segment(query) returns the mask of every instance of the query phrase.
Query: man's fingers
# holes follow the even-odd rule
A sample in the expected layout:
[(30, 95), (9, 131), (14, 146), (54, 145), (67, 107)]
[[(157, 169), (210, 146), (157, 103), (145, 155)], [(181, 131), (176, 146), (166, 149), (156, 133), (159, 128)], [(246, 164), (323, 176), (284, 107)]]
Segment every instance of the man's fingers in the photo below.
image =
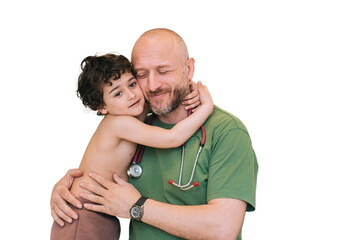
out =
[[(79, 208), (82, 208), (82, 206), (81, 202), (77, 199), (68, 191), (65, 191), (67, 192), (61, 193), (60, 194), (62, 198), (63, 199), (67, 202)], [(64, 206), (65, 206), (69, 209), (74, 213), (68, 205), (63, 201), (57, 204)]]
[(107, 189), (111, 186), (111, 182), (105, 179), (105, 178), (98, 174), (93, 172), (89, 172), (89, 174), (88, 175), (97, 182), (103, 186)]
[(59, 226), (63, 227), (64, 225), (64, 221), (59, 218), (57, 214), (56, 214), (54, 209), (51, 209), (51, 214), (54, 220)]
[(70, 171), (69, 169), (66, 175), (66, 182), (68, 189), (70, 189), (72, 185), (75, 178), (80, 177), (83, 175), (83, 171), (82, 171), (78, 169), (71, 169)]
[(65, 218), (67, 217), (74, 219), (77, 219), (78, 217), (78, 216), (75, 211), (72, 210), (66, 202), (62, 201), (62, 202), (57, 203), (54, 205), (54, 209), (56, 213), (57, 213), (59, 217), (68, 222), (71, 223), (71, 220), (70, 222), (67, 220), (70, 220)]
[(95, 184), (84, 183), (80, 183), (80, 187), (89, 191), (91, 191), (91, 192), (101, 196), (104, 196), (106, 192), (106, 189), (102, 188), (104, 187), (93, 185)]
[(68, 170), (66, 175), (70, 175), (74, 177), (79, 177), (83, 175), (83, 171), (79, 169), (71, 169), (69, 170)]
[(127, 182), (125, 181), (119, 177), (115, 172), (113, 175), (113, 179), (117, 184), (122, 185)]
[(102, 204), (104, 204), (104, 198), (100, 196), (94, 194), (80, 193), (80, 197), (95, 203)]
[(73, 219), (70, 217), (68, 216), (72, 216), (70, 215), (72, 214), (68, 215), (55, 205), (53, 209), (52, 210), (52, 215), (55, 221), (56, 221), (55, 216), (58, 220), (59, 219), (61, 220), (57, 222), (59, 222), (63, 220), (69, 223), (72, 223)]
[(106, 210), (104, 206), (103, 205), (99, 205), (86, 203), (85, 202), (84, 207), (87, 209), (93, 211), (100, 212), (104, 213), (109, 214)]

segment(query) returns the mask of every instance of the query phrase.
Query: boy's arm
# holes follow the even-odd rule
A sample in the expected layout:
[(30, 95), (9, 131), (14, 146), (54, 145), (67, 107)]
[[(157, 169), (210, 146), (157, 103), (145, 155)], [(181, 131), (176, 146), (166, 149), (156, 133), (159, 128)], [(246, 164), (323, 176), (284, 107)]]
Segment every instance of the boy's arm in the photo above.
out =
[[(182, 104), (185, 105), (185, 109), (187, 110), (192, 108), (194, 113), (196, 109), (200, 104), (200, 101), (199, 92), (197, 88), (197, 83), (191, 81), (189, 86), (191, 91), (183, 100)], [(150, 107), (148, 103), (145, 103), (143, 112), (138, 116), (136, 118), (140, 120), (142, 122), (144, 122), (147, 116), (151, 111)]]
[(149, 107), (148, 103), (145, 103), (144, 105), (144, 109), (142, 113), (138, 116), (136, 118), (142, 122), (144, 122), (146, 118), (146, 117), (150, 111), (150, 107)]
[(171, 148), (180, 146), (196, 132), (206, 120), (213, 110), (213, 103), (209, 92), (206, 87), (199, 82), (198, 85), (201, 104), (198, 108), (196, 112), (192, 114), (188, 117), (175, 125), (172, 129), (168, 130), (154, 126), (150, 126), (143, 123), (132, 117), (126, 116), (122, 116), (120, 121), (112, 121), (111, 128), (113, 132), (118, 135), (118, 137), (129, 141), (148, 146), (158, 148)]

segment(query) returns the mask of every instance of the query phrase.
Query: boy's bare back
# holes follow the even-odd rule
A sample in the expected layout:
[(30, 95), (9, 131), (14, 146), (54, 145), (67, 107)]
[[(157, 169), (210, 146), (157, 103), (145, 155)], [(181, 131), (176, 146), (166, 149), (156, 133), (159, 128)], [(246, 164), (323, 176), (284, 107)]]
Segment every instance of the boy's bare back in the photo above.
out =
[(76, 179), (72, 185), (71, 192), (75, 197), (80, 198), (79, 193), (86, 191), (79, 186), (79, 182), (86, 182), (97, 183), (88, 176), (89, 171), (97, 172), (109, 180), (112, 180), (112, 176), (115, 172), (123, 179), (127, 181), (126, 171), (131, 162), (133, 156), (136, 150), (137, 144), (118, 137), (114, 132), (111, 126), (115, 124), (128, 124), (127, 118), (120, 116), (105, 116), (94, 133), (87, 147), (79, 168), (84, 171), (84, 175), (81, 177)]

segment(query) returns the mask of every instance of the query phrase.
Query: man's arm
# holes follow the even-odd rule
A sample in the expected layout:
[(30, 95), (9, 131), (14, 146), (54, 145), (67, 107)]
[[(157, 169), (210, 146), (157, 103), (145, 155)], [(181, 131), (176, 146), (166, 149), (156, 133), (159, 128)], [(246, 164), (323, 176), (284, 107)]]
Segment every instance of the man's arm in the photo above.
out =
[[(168, 204), (149, 199), (144, 203), (144, 214), (142, 221), (153, 226), (161, 229), (173, 235), (188, 239), (235, 239), (239, 234), (243, 221), (247, 205), (246, 202), (237, 199), (223, 198), (210, 200), (207, 204), (194, 206), (181, 206)], [(101, 176), (95, 173), (91, 173), (88, 175), (103, 186), (103, 187), (97, 185), (81, 183), (80, 186), (96, 194), (87, 194), (83, 193), (79, 196), (101, 205), (89, 204), (83, 204), (87, 209), (125, 218), (129, 218), (129, 211), (131, 207), (138, 199), (141, 195), (132, 185), (122, 180), (116, 175), (113, 176), (116, 183), (107, 180)]]
[(150, 199), (145, 202), (144, 209), (144, 215), (141, 221), (161, 229), (173, 235), (187, 239), (236, 239), (240, 231), (244, 219), (246, 208), (246, 202), (236, 199), (222, 198), (210, 200), (206, 205), (192, 206), (184, 206), (172, 205), (159, 202)]

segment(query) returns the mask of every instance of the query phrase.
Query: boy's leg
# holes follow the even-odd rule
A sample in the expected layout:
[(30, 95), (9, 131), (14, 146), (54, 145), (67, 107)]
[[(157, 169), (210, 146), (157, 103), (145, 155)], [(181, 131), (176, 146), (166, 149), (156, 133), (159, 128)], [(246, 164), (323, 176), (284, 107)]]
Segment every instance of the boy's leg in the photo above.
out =
[(96, 240), (105, 239), (114, 240), (118, 240), (120, 236), (120, 222), (116, 217), (105, 214), (94, 212), (84, 209), (78, 209), (70, 205), (79, 216), (78, 220), (72, 221), (74, 222), (70, 224), (66, 222), (65, 223), (64, 227), (60, 227), (59, 225), (54, 222), (51, 232), (51, 240), (65, 239), (88, 240)]

